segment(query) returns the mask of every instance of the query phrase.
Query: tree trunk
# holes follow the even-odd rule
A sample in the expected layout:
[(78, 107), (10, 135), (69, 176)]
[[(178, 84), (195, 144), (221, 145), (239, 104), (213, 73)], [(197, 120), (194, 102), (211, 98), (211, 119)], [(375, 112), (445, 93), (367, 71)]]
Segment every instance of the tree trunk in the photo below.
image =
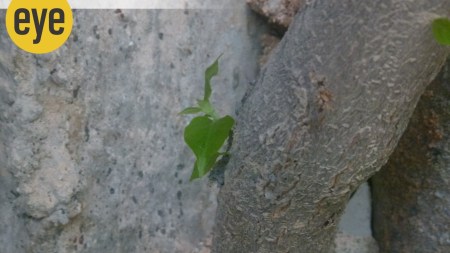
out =
[(350, 195), (360, 183), (365, 181), (385, 163), (402, 134), (422, 92), (435, 76), (445, 60), (448, 49), (438, 46), (433, 40), (430, 29), (432, 20), (450, 8), (450, 1), (425, 0), (409, 1), (383, 1), (317, 0), (301, 11), (295, 18), (288, 31), (276, 49), (239, 113), (231, 159), (220, 194), (213, 247), (213, 252), (329, 252), (334, 238), (337, 223)]
[(373, 224), (375, 236), (379, 243), (381, 251), (393, 253), (400, 252), (428, 252), (443, 253), (450, 252), (450, 127), (450, 75), (450, 67), (448, 63), (439, 76), (428, 88), (421, 98), (408, 126), (397, 147), (387, 163), (380, 172), (373, 178), (374, 216)]

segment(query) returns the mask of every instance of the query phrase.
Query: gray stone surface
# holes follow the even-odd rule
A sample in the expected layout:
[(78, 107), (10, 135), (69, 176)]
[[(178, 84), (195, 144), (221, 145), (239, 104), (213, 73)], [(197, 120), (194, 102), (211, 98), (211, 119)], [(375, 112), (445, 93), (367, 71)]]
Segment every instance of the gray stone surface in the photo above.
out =
[(346, 208), (339, 224), (339, 230), (348, 234), (356, 236), (371, 236), (372, 234), (370, 222), (371, 220), (371, 202), (370, 191), (368, 183), (363, 183), (353, 195), (350, 200)]
[(188, 182), (194, 157), (183, 143), (182, 130), (189, 120), (176, 114), (183, 108), (191, 105), (202, 95), (203, 71), (221, 52), (221, 74), (214, 81), (214, 99), (222, 113), (233, 113), (249, 81), (255, 78), (257, 68), (259, 21), (247, 10), (244, 1), (234, 0), (223, 3), (233, 8), (224, 10), (196, 11), (192, 10), (142, 11), (123, 10), (120, 14), (113, 10), (95, 11), (74, 11), (74, 31), (68, 42), (56, 52), (46, 55), (32, 55), (15, 49), (3, 28), (0, 38), (0, 247), (0, 253), (22, 253), (26, 252), (47, 253), (90, 252), (94, 253), (153, 252), (207, 252), (216, 205), (216, 189), (203, 181)]
[(346, 233), (338, 232), (335, 240), (336, 244), (335, 253), (377, 253), (379, 252), (377, 243), (372, 236), (360, 236), (350, 235)]
[(339, 223), (339, 231), (335, 240), (336, 248), (335, 253), (378, 253), (378, 248), (377, 243), (372, 236), (371, 223), (371, 200), (369, 184), (364, 182), (353, 195), (350, 200)]

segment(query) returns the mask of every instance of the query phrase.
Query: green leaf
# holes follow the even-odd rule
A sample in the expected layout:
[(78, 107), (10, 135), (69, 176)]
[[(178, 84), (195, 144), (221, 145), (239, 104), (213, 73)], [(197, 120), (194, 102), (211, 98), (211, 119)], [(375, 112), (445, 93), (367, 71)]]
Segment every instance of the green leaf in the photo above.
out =
[(435, 40), (439, 43), (443, 45), (450, 45), (450, 20), (445, 18), (438, 18), (440, 19), (435, 19), (432, 24), (432, 30)]
[(211, 87), (211, 78), (218, 74), (219, 70), (218, 61), (221, 56), (221, 54), (215, 61), (215, 62), (206, 69), (205, 74), (204, 96), (204, 101), (209, 101), (209, 99), (211, 95), (212, 90)]
[(180, 114), (187, 114), (204, 113), (204, 116), (195, 117), (185, 129), (184, 136), (185, 141), (195, 154), (196, 158), (192, 175), (191, 176), (191, 180), (201, 177), (208, 173), (214, 166), (219, 156), (226, 156), (229, 154), (219, 152), (224, 143), (229, 136), (235, 120), (230, 116), (226, 116), (222, 118), (219, 117), (209, 100), (212, 92), (211, 80), (219, 71), (218, 61), (221, 56), (219, 56), (212, 65), (209, 66), (205, 72), (205, 78), (204, 97), (202, 100), (198, 100), (198, 105), (194, 107), (190, 107), (183, 110)]
[(194, 153), (196, 157), (196, 161), (194, 166), (194, 170), (191, 177), (191, 180), (201, 177), (208, 173), (214, 165), (217, 159), (220, 154), (219, 151), (228, 137), (231, 130), (234, 124), (234, 120), (231, 116), (226, 116), (217, 120), (213, 120), (206, 116), (200, 116), (193, 119), (189, 125), (185, 128), (184, 137), (185, 141)]
[(189, 107), (183, 110), (183, 111), (178, 114), (182, 115), (191, 114), (195, 114), (201, 112), (202, 110), (201, 108), (197, 107)]
[(197, 101), (198, 105), (202, 112), (213, 119), (217, 119), (218, 117), (213, 107), (209, 101), (199, 100)]
[(200, 178), (207, 174), (211, 169), (214, 165), (219, 155), (214, 155), (216, 156), (211, 157), (211, 159), (209, 159), (209, 169), (207, 169), (207, 171), (203, 173), (201, 171), (197, 165), (197, 161), (195, 162), (192, 174), (191, 173), (190, 181), (192, 181), (198, 178)]

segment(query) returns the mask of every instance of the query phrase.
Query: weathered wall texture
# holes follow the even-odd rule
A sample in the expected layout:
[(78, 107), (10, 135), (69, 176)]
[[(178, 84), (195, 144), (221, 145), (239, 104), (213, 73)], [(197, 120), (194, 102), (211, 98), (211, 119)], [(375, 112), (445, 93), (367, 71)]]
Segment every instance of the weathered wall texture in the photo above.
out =
[(57, 52), (46, 55), (31, 55), (15, 48), (2, 28), (0, 36), (0, 253), (105, 252), (200, 252), (209, 243), (216, 205), (216, 189), (203, 181), (188, 183), (193, 157), (183, 143), (182, 130), (189, 119), (176, 115), (181, 109), (194, 103), (202, 94), (204, 69), (221, 53), (221, 75), (213, 81), (215, 96), (222, 113), (232, 113), (250, 81), (255, 79), (258, 53), (259, 21), (247, 10), (244, 1), (235, 0), (226, 2), (235, 9), (199, 11), (190, 10), (154, 11), (75, 11), (74, 30), (68, 42)]
[(335, 239), (336, 246), (335, 251), (337, 253), (374, 253), (378, 252), (378, 248), (377, 243), (372, 236), (371, 223), (371, 204), (370, 191), (368, 183), (363, 183), (353, 195), (350, 200), (345, 209), (338, 226), (338, 232)]

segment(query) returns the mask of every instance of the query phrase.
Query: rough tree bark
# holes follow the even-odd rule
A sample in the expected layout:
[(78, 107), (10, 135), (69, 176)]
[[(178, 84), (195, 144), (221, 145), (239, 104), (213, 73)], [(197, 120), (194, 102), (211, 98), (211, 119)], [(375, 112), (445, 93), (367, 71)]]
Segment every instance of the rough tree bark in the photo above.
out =
[(421, 98), (406, 131), (388, 162), (372, 180), (374, 203), (374, 217), (373, 224), (375, 236), (379, 243), (381, 252), (434, 252), (439, 253), (450, 252), (450, 137), (450, 85), (450, 66), (448, 62), (440, 75), (427, 89)]
[(317, 0), (297, 14), (287, 33), (276, 49), (239, 113), (232, 158), (225, 176), (225, 183), (220, 193), (213, 248), (215, 252), (329, 252), (336, 229), (336, 224), (350, 195), (360, 183), (365, 181), (385, 163), (403, 132), (421, 94), (445, 61), (448, 50), (434, 43), (430, 30), (431, 21), (449, 9), (450, 1), (435, 0), (399, 1), (383, 1)]

